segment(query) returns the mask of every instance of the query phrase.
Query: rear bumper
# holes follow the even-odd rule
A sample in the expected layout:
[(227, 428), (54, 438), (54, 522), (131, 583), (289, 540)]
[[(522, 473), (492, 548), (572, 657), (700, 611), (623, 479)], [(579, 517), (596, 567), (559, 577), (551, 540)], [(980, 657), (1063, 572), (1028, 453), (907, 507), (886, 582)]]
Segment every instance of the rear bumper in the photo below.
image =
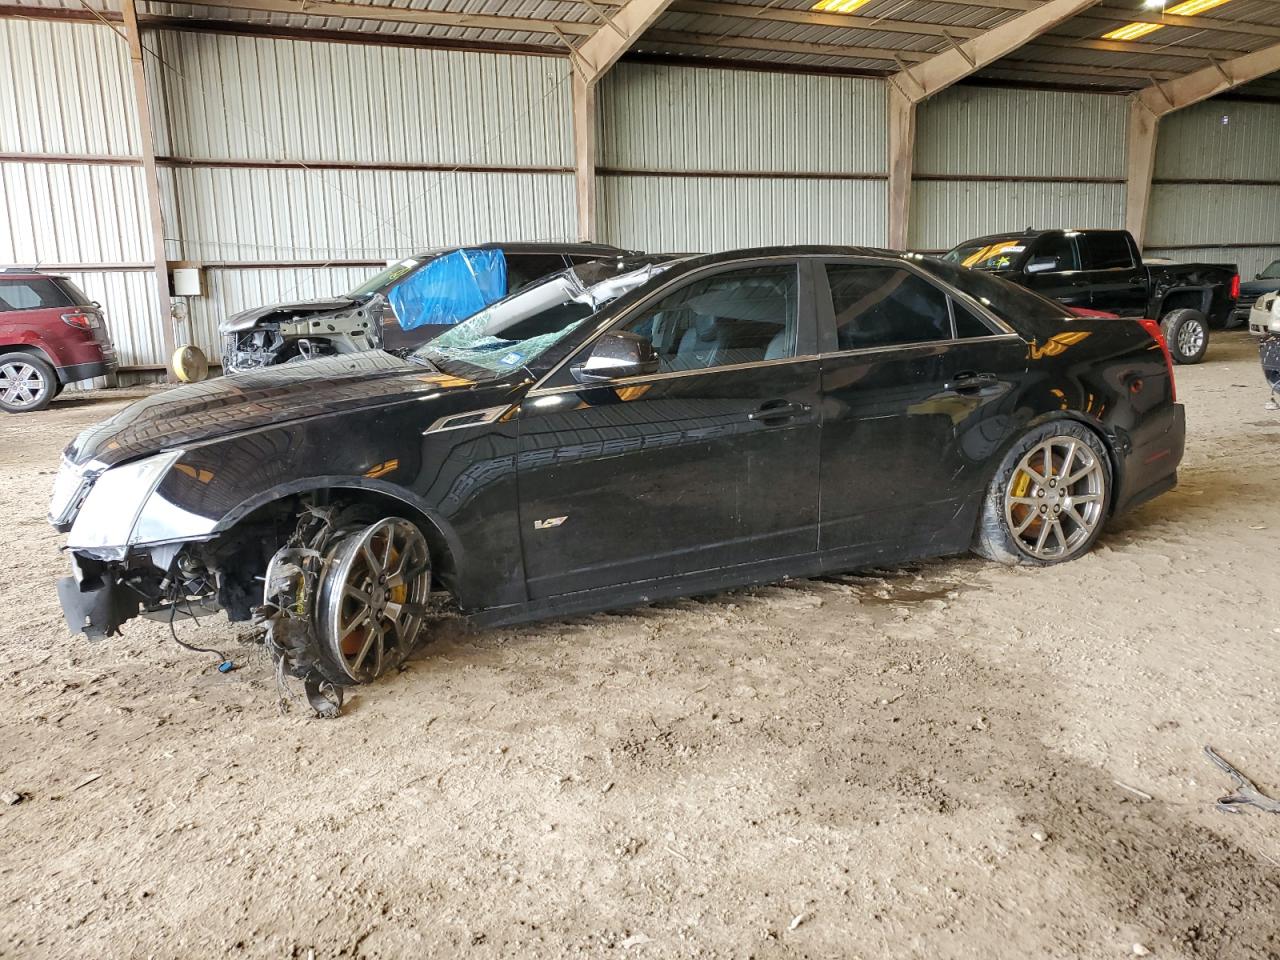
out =
[(116, 371), (117, 365), (114, 359), (105, 360), (60, 366), (56, 370), (60, 383), (67, 384), (98, 377), (108, 376)]
[(1132, 437), (1132, 445), (1120, 462), (1120, 481), (1114, 512), (1123, 513), (1174, 487), (1177, 481), (1177, 470), (1184, 453), (1186, 432), (1185, 409), (1181, 404), (1173, 403), (1138, 434)]

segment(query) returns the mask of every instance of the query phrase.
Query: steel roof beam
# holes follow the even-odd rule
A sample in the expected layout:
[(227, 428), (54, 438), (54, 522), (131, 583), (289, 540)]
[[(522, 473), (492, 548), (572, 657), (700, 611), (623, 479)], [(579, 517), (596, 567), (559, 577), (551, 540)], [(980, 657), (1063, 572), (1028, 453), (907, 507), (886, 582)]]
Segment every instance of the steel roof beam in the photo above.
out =
[(597, 26), (590, 22), (559, 21), (502, 15), (474, 14), (383, 6), (345, 2), (338, 0), (308, 0), (304, 5), (295, 0), (186, 0), (176, 0), (186, 5), (222, 9), (278, 13), (293, 16), (301, 15), (352, 20), (383, 21), (449, 27), (500, 30), (546, 34), (552, 37), (562, 33), (572, 36), (589, 37), (597, 32)]
[(1127, 137), (1126, 202), (1125, 225), (1141, 246), (1144, 242), (1158, 138), (1159, 121), (1164, 116), (1230, 90), (1280, 69), (1280, 42), (1224, 61), (1215, 60), (1206, 67), (1170, 80), (1146, 87), (1130, 96)]
[(889, 123), (888, 246), (905, 250), (908, 243), (914, 150), (915, 112), (917, 104), (1006, 55), (1015, 51), (1083, 10), (1096, 4), (1099, 0), (1047, 0), (1030, 11), (1005, 21), (978, 36), (962, 42), (948, 39), (949, 47), (918, 65), (891, 75), (888, 96)]
[(571, 81), (572, 125), (579, 239), (595, 240), (598, 233), (596, 170), (598, 166), (597, 107), (597, 90), (600, 79), (670, 5), (673, 0), (632, 0), (607, 12), (591, 0), (582, 0), (604, 23), (582, 42), (574, 46), (561, 34), (570, 50), (573, 67)]
[(951, 46), (910, 70), (904, 86), (917, 91), (911, 95), (916, 103), (937, 93), (1000, 58), (1024, 46), (1078, 13), (1096, 4), (1099, 0), (1048, 0), (1036, 9), (1008, 20), (963, 43)]
[(1209, 66), (1142, 90), (1134, 97), (1156, 118), (1227, 91), (1280, 69), (1280, 42), (1250, 53), (1242, 54), (1227, 60), (1214, 60)]
[(593, 83), (597, 82), (670, 5), (674, 0), (631, 0), (620, 7), (615, 7), (611, 16), (583, 42), (576, 47), (576, 63), (587, 81)]

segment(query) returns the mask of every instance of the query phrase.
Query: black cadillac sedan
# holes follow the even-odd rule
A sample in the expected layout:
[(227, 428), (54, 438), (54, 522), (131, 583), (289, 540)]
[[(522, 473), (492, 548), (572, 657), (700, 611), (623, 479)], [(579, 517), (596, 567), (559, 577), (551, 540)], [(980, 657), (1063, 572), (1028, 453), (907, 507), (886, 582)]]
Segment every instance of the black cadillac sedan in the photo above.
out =
[(66, 535), (73, 573), (58, 584), (70, 628), (103, 637), (139, 613), (170, 620), (222, 608), (232, 620), (259, 619), (278, 665), (316, 691), (373, 679), (409, 652), (443, 591), (478, 625), (562, 615), (741, 585), (972, 550), (997, 562), (1045, 565), (1076, 558), (1089, 549), (1108, 518), (1174, 486), (1185, 427), (1167, 351), (1152, 322), (1071, 316), (1061, 306), (1003, 280), (940, 261), (875, 249), (792, 247), (581, 265), (482, 310), (404, 360), (374, 352), (286, 365), (172, 390), (140, 401), (79, 436), (67, 449), (51, 506), (51, 522)]

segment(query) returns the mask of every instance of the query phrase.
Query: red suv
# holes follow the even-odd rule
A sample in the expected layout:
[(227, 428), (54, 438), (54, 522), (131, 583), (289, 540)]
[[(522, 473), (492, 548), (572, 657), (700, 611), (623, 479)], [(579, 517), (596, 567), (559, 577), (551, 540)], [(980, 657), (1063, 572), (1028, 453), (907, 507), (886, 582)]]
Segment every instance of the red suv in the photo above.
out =
[(105, 327), (100, 306), (89, 300), (79, 288), (65, 277), (53, 276), (26, 269), (0, 269), (0, 410), (13, 413), (36, 411), (45, 408), (67, 383), (108, 375), (116, 369), (115, 352)]

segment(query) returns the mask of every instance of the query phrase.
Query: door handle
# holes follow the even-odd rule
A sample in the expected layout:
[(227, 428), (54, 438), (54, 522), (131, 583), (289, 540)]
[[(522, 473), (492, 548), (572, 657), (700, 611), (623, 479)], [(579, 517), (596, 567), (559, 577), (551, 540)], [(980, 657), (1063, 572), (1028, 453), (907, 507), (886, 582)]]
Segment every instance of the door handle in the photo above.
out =
[(806, 413), (811, 409), (810, 405), (778, 399), (765, 402), (756, 410), (748, 414), (748, 420), (768, 424), (786, 421)]
[(978, 392), (984, 389), (995, 385), (999, 380), (994, 373), (979, 373), (966, 371), (956, 375), (955, 379), (945, 384), (945, 389), (953, 392), (964, 393)]

